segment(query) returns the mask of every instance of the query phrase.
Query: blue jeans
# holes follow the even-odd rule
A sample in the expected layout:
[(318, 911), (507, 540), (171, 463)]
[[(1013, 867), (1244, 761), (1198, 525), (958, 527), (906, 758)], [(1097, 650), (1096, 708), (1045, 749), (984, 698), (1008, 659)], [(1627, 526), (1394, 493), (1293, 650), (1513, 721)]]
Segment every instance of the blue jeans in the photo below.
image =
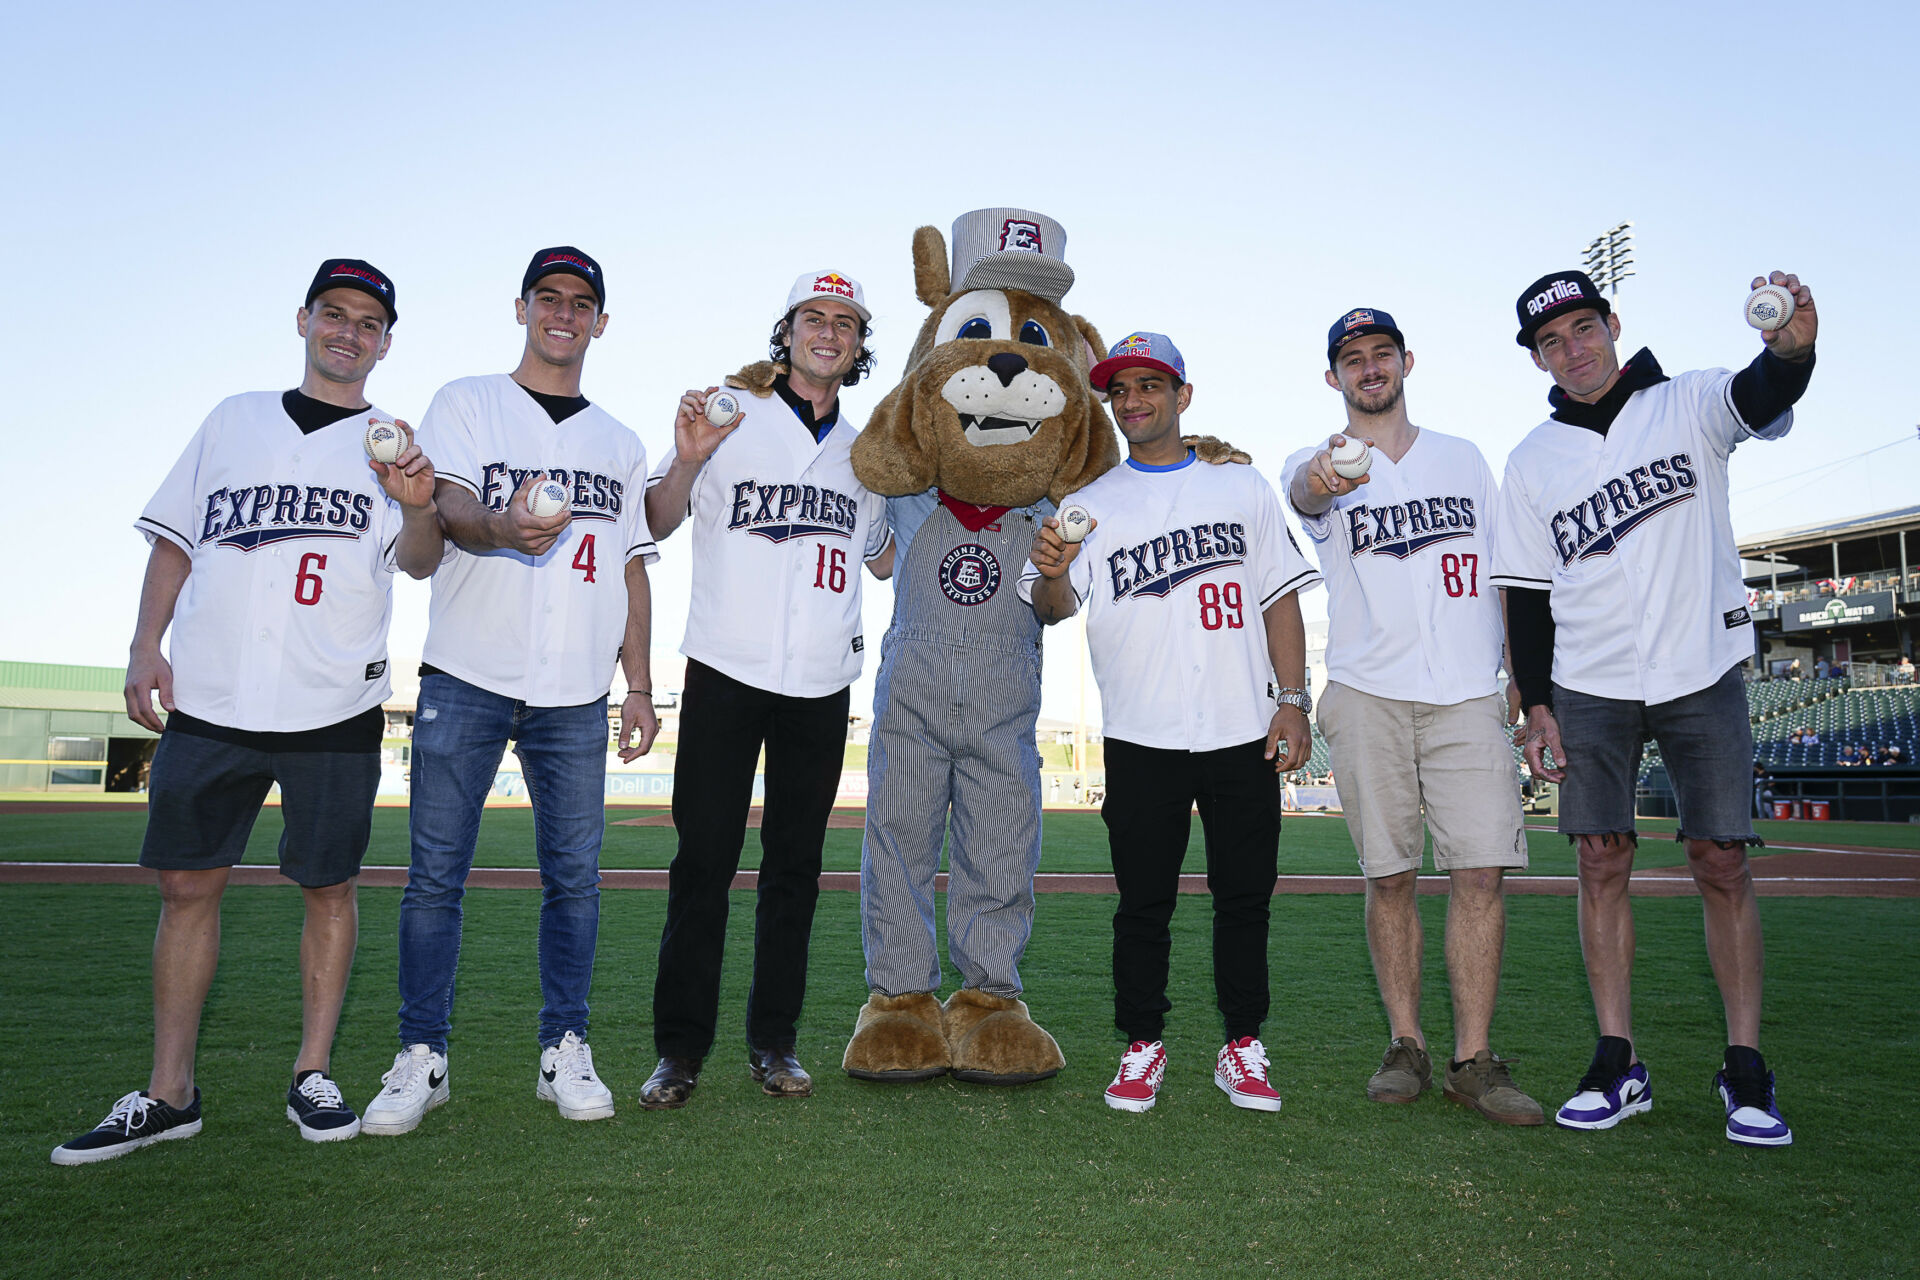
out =
[(508, 740), (514, 741), (535, 817), (535, 840), (543, 888), (538, 948), (543, 1005), (538, 1019), (541, 1046), (557, 1045), (569, 1029), (585, 1039), (599, 912), (599, 856), (604, 830), (605, 757), (609, 742), (606, 699), (574, 707), (534, 707), (437, 672), (422, 678), (412, 743), (411, 864), (399, 916), (400, 1041), (446, 1052), (461, 937), (464, 886), (473, 861), (483, 807)]

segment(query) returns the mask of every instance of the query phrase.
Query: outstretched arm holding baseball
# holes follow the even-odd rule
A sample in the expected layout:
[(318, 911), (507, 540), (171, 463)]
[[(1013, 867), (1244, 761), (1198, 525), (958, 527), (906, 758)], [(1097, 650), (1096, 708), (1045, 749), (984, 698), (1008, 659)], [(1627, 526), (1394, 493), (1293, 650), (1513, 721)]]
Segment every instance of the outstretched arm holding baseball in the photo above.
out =
[(538, 557), (550, 549), (571, 521), (570, 509), (546, 517), (534, 516), (527, 504), (528, 493), (547, 476), (542, 471), (526, 477), (501, 512), (492, 511), (483, 506), (475, 495), (463, 485), (444, 479), (436, 481), (435, 498), (441, 525), (456, 544), (473, 551), (509, 549)]
[[(1346, 479), (1333, 470), (1333, 451), (1347, 445), (1349, 437), (1336, 432), (1307, 464), (1296, 471), (1288, 488), (1288, 498), (1296, 510), (1306, 515), (1318, 515), (1327, 509), (1334, 498), (1369, 482), (1371, 475), (1364, 473), (1354, 479)], [(1370, 450), (1373, 441), (1367, 438), (1364, 442)]]
[[(1060, 536), (1058, 519), (1046, 516), (1036, 536), (1029, 558), (1041, 575), (1031, 588), (1031, 606), (1043, 625), (1051, 625), (1073, 616), (1078, 610), (1078, 600), (1067, 576), (1069, 567), (1080, 551), (1081, 543), (1064, 541)], [(1098, 526), (1098, 520), (1092, 520), (1088, 528), (1089, 532)]]
[(688, 389), (679, 402), (674, 424), (675, 456), (666, 473), (657, 484), (650, 485), (645, 494), (645, 511), (649, 528), (656, 541), (663, 541), (687, 518), (692, 485), (704, 465), (725, 438), (737, 429), (747, 415), (743, 410), (724, 427), (716, 426), (705, 416), (708, 399), (720, 390), (710, 386), (704, 392)]
[[(1304, 626), (1296, 589), (1279, 598), (1263, 612), (1269, 656), (1277, 681), (1290, 690), (1306, 686)], [(1304, 766), (1311, 756), (1311, 730), (1304, 712), (1296, 706), (1284, 704), (1276, 709), (1271, 721), (1264, 754), (1266, 759), (1272, 760), (1277, 773)]]
[(177, 599), (192, 566), (188, 554), (176, 544), (162, 537), (154, 541), (143, 581), (135, 632), (131, 646), (124, 696), (129, 719), (156, 733), (165, 728), (152, 703), (157, 692), (161, 706), (169, 714), (175, 710), (172, 667), (161, 651), (161, 640), (172, 620)]
[(396, 424), (404, 433), (405, 446), (391, 464), (369, 459), (368, 466), (377, 475), (384, 491), (402, 508), (402, 529), (395, 546), (396, 565), (415, 580), (429, 578), (440, 562), (444, 548), (444, 535), (439, 521), (435, 495), (436, 478), (432, 464), (415, 442), (412, 430), (403, 421)]

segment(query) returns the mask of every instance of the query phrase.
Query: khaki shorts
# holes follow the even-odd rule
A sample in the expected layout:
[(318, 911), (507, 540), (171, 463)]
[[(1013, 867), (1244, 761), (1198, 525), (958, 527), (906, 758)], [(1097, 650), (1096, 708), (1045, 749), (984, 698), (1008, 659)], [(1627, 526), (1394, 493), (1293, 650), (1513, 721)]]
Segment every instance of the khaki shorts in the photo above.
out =
[(1364, 875), (1374, 879), (1421, 868), (1425, 843), (1422, 815), (1433, 833), (1436, 867), (1442, 871), (1489, 867), (1525, 868), (1527, 852), (1519, 800), (1519, 780), (1505, 726), (1505, 699), (1497, 694), (1444, 707), (1389, 699), (1330, 682), (1319, 703), (1319, 728), (1329, 744), (1336, 787)]

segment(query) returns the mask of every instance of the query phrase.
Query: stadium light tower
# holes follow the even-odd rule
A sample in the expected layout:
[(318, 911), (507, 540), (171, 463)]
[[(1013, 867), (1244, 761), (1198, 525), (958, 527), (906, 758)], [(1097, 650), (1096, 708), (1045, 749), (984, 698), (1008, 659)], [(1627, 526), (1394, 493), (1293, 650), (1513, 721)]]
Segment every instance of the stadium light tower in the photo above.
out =
[(1590, 242), (1585, 251), (1583, 260), (1585, 271), (1602, 291), (1610, 290), (1617, 298), (1620, 281), (1637, 273), (1628, 269), (1633, 265), (1631, 220), (1618, 224)]

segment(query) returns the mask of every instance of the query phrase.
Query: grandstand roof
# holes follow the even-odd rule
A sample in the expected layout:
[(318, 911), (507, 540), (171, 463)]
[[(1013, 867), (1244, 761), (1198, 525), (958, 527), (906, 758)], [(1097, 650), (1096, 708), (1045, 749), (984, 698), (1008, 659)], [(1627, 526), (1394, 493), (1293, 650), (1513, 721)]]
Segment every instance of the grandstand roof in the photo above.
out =
[(1754, 558), (1752, 553), (1785, 550), (1798, 546), (1809, 546), (1907, 528), (1920, 528), (1920, 504), (1839, 520), (1790, 527), (1766, 532), (1738, 540), (1742, 557)]

